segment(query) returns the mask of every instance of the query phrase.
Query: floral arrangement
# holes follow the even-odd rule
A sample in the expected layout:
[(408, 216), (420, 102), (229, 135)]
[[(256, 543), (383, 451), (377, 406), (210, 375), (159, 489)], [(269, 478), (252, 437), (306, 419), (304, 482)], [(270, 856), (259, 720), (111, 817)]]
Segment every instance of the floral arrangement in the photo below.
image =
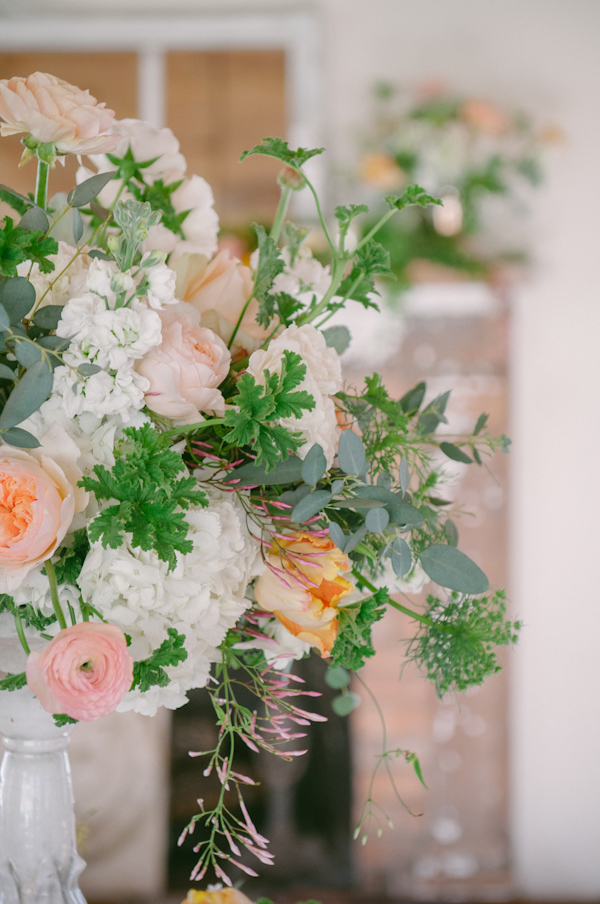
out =
[[(440, 433), (450, 392), (430, 398), (423, 382), (393, 400), (376, 374), (360, 390), (344, 385), (339, 357), (351, 338), (346, 328), (325, 324), (350, 298), (374, 307), (374, 277), (389, 272), (389, 253), (374, 239), (383, 222), (408, 207), (423, 209), (440, 203), (415, 184), (386, 199), (389, 211), (360, 241), (351, 244), (348, 233), (365, 206), (337, 207), (334, 231), (302, 166), (323, 149), (292, 149), (280, 138), (269, 138), (243, 155), (262, 154), (281, 162), (281, 201), (270, 233), (256, 226), (257, 248), (248, 267), (218, 248), (218, 223), (209, 186), (197, 175), (188, 176), (175, 136), (134, 120), (115, 121), (114, 114), (86, 93), (48, 74), (0, 81), (0, 135), (23, 134), (23, 162), (37, 158), (36, 190), (27, 197), (2, 184), (0, 198), (13, 209), (0, 230), (0, 643), (1, 691), (27, 686), (58, 723), (93, 720), (116, 710), (155, 714), (159, 706), (180, 707), (190, 689), (207, 687), (220, 733), (215, 750), (200, 752), (223, 785), (215, 807), (201, 810), (183, 832), (182, 841), (199, 823), (205, 830), (192, 879), (210, 874), (229, 885), (228, 863), (250, 874), (247, 853), (268, 865), (267, 842), (251, 821), (240, 792), (250, 779), (236, 771), (234, 756), (238, 744), (288, 757), (299, 755), (303, 728), (316, 718), (303, 703), (309, 695), (293, 672), (292, 661), (313, 654), (328, 658), (338, 714), (346, 714), (357, 704), (349, 680), (374, 653), (370, 628), (391, 606), (411, 616), (416, 629), (406, 654), (420, 664), (440, 694), (470, 687), (499, 669), (494, 646), (513, 642), (519, 625), (506, 621), (504, 593), (489, 593), (486, 574), (458, 548), (458, 533), (444, 489), (444, 459), (480, 466), (488, 453), (507, 449), (508, 439), (489, 435), (483, 414), (468, 436)], [(311, 191), (331, 255), (328, 266), (314, 260), (303, 244), (306, 231), (285, 219), (293, 190)], [(87, 156), (68, 197), (47, 194), (52, 167), (67, 153)], [(392, 594), (434, 583), (424, 606), (410, 607)], [(255, 709), (237, 701), (238, 688), (255, 693)], [(199, 900), (235, 900), (223, 892), (198, 892)], [(421, 776), (416, 755), (402, 754)]]
[(423, 182), (443, 199), (443, 206), (411, 211), (410, 216), (386, 224), (379, 236), (391, 251), (391, 265), (402, 289), (418, 280), (420, 274), (433, 265), (446, 268), (470, 277), (490, 279), (501, 266), (526, 260), (526, 249), (506, 243), (514, 242), (514, 227), (497, 228), (500, 213), (522, 211), (526, 204), (526, 189), (540, 184), (542, 177), (541, 157), (543, 148), (560, 137), (556, 128), (538, 129), (523, 112), (507, 112), (488, 100), (449, 93), (439, 84), (426, 85), (416, 96), (400, 91), (392, 84), (382, 83), (374, 87), (375, 105), (371, 127), (362, 140), (361, 156), (353, 180), (369, 193), (376, 209), (388, 192), (401, 190), (412, 181)]

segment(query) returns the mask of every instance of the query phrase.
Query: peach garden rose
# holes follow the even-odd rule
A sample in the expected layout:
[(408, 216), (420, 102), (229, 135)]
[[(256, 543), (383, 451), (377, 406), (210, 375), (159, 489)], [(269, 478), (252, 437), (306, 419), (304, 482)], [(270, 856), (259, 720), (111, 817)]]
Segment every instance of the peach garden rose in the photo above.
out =
[(133, 678), (133, 660), (128, 651), (125, 636), (120, 628), (112, 624), (85, 622), (61, 630), (41, 651), (33, 651), (29, 654), (26, 667), (27, 684), (30, 690), (34, 693), (43, 709), (51, 713), (67, 715), (81, 721), (91, 721), (114, 712), (125, 694), (130, 689)]
[(150, 385), (146, 393), (146, 404), (154, 412), (180, 422), (193, 424), (202, 419), (201, 412), (210, 412), (220, 416), (224, 415), (225, 405), (223, 396), (218, 387), (228, 374), (231, 356), (223, 340), (211, 330), (200, 326), (200, 316), (193, 306), (182, 302), (159, 313), (162, 323), (162, 344), (150, 350), (137, 365), (137, 372), (148, 380)]
[(318, 649), (322, 656), (329, 656), (337, 634), (338, 604), (354, 590), (354, 585), (342, 575), (351, 569), (350, 560), (335, 546), (328, 536), (322, 537), (315, 534), (298, 532), (277, 541), (278, 547), (271, 547), (267, 555), (267, 568), (258, 579), (255, 589), (255, 596), (258, 604), (261, 608), (271, 612), (294, 636)]
[(99, 104), (89, 91), (83, 91), (60, 78), (44, 73), (36, 72), (26, 78), (18, 77), (0, 80), (0, 118), (5, 121), (0, 126), (0, 135), (4, 136), (28, 132), (37, 142), (54, 144), (57, 155), (103, 153), (113, 150), (118, 142), (119, 136), (107, 135), (114, 117), (114, 111), (107, 109), (104, 103)]

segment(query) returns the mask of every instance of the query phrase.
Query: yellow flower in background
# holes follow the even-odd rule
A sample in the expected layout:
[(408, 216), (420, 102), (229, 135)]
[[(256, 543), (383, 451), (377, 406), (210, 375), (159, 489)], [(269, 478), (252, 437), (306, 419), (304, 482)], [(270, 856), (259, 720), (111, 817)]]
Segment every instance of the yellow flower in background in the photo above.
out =
[(363, 181), (372, 186), (383, 191), (392, 190), (401, 186), (405, 180), (404, 172), (397, 164), (393, 156), (383, 151), (373, 151), (363, 155), (360, 161), (360, 176)]
[(255, 595), (258, 605), (273, 614), (288, 631), (306, 643), (317, 648), (323, 657), (330, 655), (337, 634), (338, 604), (354, 590), (354, 585), (342, 575), (352, 569), (349, 560), (327, 536), (298, 532), (277, 541), (277, 546), (272, 547), (267, 555), (267, 568), (258, 579), (255, 589)]
[(215, 888), (212, 890), (202, 891), (194, 889), (189, 890), (186, 898), (181, 904), (254, 904), (243, 893), (234, 888)]

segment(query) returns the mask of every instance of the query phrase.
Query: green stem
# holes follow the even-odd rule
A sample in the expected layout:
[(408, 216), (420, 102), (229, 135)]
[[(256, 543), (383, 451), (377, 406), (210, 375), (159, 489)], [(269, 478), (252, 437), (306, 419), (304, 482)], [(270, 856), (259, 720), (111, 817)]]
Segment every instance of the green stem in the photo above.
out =
[(22, 623), (17, 607), (14, 607), (13, 613), (15, 624), (16, 631), (22, 646), (28, 656), (30, 652), (29, 646), (25, 637), (24, 631)]
[(46, 210), (48, 189), (49, 165), (38, 158), (38, 164), (35, 193), (35, 203), (44, 210)]
[(297, 172), (301, 173), (305, 182), (312, 194), (315, 204), (321, 227), (332, 253), (335, 261), (338, 255), (338, 251), (331, 238), (325, 222), (316, 191), (307, 177), (298, 168)]
[(62, 629), (66, 629), (67, 625), (66, 620), (59, 601), (57, 580), (54, 566), (48, 558), (45, 563), (45, 569), (49, 582), (53, 607), (59, 624)]
[(312, 321), (326, 310), (330, 301), (335, 295), (344, 277), (344, 273), (347, 262), (345, 258), (341, 258), (336, 256), (333, 263), (332, 281), (329, 288), (320, 303), (311, 311), (307, 312), (298, 318), (297, 323), (302, 324), (310, 323)]
[(398, 210), (395, 208), (388, 211), (382, 218), (357, 245), (353, 253), (355, 253), (363, 247), (385, 224)]
[[(394, 608), (402, 612), (410, 617), (423, 623), (431, 627), (434, 626), (434, 622), (429, 618), (391, 599), (387, 599), (387, 603)], [(361, 584), (362, 584), (374, 594), (377, 590), (376, 586), (361, 574), (355, 570), (353, 570), (353, 574)]]
[(205, 427), (224, 423), (224, 418), (211, 418), (194, 424), (181, 426), (165, 431), (160, 435), (166, 436), (179, 435), (183, 435), (189, 432), (202, 429)]
[(272, 227), (269, 235), (276, 244), (278, 242), (285, 219), (290, 201), (292, 190), (290, 186), (284, 185), (282, 187), (281, 196)]
[(249, 306), (251, 302), (255, 296), (255, 290), (254, 288), (251, 294), (244, 305), (244, 306), (234, 328), (233, 332), (227, 345), (227, 349), (231, 349), (235, 338), (238, 332), (244, 317)]

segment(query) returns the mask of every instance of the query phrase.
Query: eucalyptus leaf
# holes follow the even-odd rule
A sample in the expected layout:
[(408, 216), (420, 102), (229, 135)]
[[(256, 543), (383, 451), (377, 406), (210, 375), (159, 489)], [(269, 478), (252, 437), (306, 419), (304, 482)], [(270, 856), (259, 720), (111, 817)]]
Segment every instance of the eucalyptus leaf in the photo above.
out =
[(11, 324), (19, 323), (30, 311), (35, 304), (36, 298), (35, 288), (25, 277), (15, 276), (6, 281), (1, 288), (0, 296), (0, 300), (3, 307), (9, 315)]
[(351, 340), (351, 334), (347, 327), (340, 325), (327, 328), (322, 331), (327, 346), (333, 348), (340, 356), (349, 347)]
[(289, 505), (293, 508), (297, 503), (311, 492), (310, 487), (304, 484), (293, 490), (288, 490), (279, 495), (278, 500)]
[(70, 343), (70, 339), (57, 336), (45, 336), (37, 340), (39, 345), (50, 350), (59, 352), (67, 349)]
[(327, 462), (322, 447), (318, 444), (314, 444), (308, 452), (304, 459), (302, 467), (302, 478), (306, 484), (315, 487), (318, 482), (323, 476), (327, 469)]
[(347, 541), (345, 545), (344, 552), (349, 553), (353, 551), (365, 537), (368, 531), (367, 527), (363, 524)]
[(310, 519), (324, 508), (332, 498), (331, 492), (324, 490), (320, 490), (307, 494), (294, 508), (290, 517), (292, 522), (304, 523)]
[(291, 456), (283, 461), (277, 462), (273, 468), (267, 473), (265, 463), (258, 465), (248, 463), (230, 472), (230, 478), (240, 478), (240, 485), (272, 485), (292, 483), (302, 480), (302, 471), (303, 461), (297, 457)]
[(391, 490), (392, 484), (392, 479), (390, 473), (383, 471), (378, 474), (377, 479), (377, 485), (382, 487), (387, 490)]
[(414, 412), (418, 410), (423, 400), (426, 390), (426, 382), (421, 382), (403, 396), (399, 401), (400, 406), (405, 413)]
[(82, 376), (90, 376), (100, 372), (102, 369), (97, 365), (90, 363), (83, 363), (77, 367), (77, 372)]
[(95, 258), (108, 261), (112, 261), (114, 258), (110, 255), (105, 252), (98, 249), (93, 249), (88, 252), (88, 257)]
[(482, 460), (480, 455), (477, 449), (473, 447), (473, 457), (476, 463), (481, 466), (482, 464)]
[(37, 448), (41, 445), (38, 439), (30, 433), (22, 428), (16, 427), (0, 432), (0, 436), (7, 444), (22, 448)]
[(424, 519), (419, 509), (402, 500), (399, 495), (387, 490), (383, 487), (370, 485), (356, 488), (355, 492), (358, 497), (377, 501), (386, 505), (390, 519), (393, 524), (406, 524), (417, 525), (422, 524)]
[(412, 563), (412, 558), (411, 551), (406, 541), (401, 538), (397, 538), (394, 542), (390, 550), (390, 557), (393, 570), (396, 575), (401, 578), (405, 576), (410, 570)]
[(370, 532), (377, 533), (382, 533), (387, 528), (390, 519), (388, 513), (385, 508), (374, 508), (366, 513), (365, 524)]
[(77, 246), (79, 242), (83, 235), (84, 229), (83, 221), (78, 209), (74, 208), (72, 211), (72, 224), (73, 236), (74, 244)]
[(24, 213), (19, 222), (19, 226), (28, 231), (40, 231), (44, 233), (48, 231), (50, 224), (47, 215), (41, 208), (32, 206)]
[(17, 375), (11, 368), (4, 364), (0, 364), (0, 379), (4, 380), (17, 381)]
[(330, 522), (329, 527), (329, 534), (331, 539), (335, 546), (343, 552), (345, 550), (346, 536), (340, 525), (335, 522)]
[(331, 490), (333, 496), (339, 493), (343, 490), (345, 483), (344, 479), (335, 479), (331, 485)]
[(421, 434), (426, 434), (433, 433), (437, 428), (440, 423), (447, 423), (447, 419), (444, 414), (451, 391), (447, 391), (433, 399), (431, 403), (422, 411), (417, 424), (418, 430)]
[(365, 448), (361, 440), (353, 431), (348, 429), (341, 432), (338, 453), (338, 459), (340, 468), (348, 474), (355, 475), (359, 475), (364, 469), (366, 462), (366, 455)]
[(406, 494), (410, 484), (410, 474), (409, 469), (408, 462), (405, 456), (402, 456), (400, 464), (399, 475), (401, 491)]
[(326, 670), (324, 675), (326, 684), (331, 688), (341, 690), (349, 685), (351, 678), (350, 672), (340, 666), (336, 667), (330, 667)]
[(489, 416), (488, 414), (482, 413), (477, 420), (476, 425), (473, 431), (473, 436), (478, 435), (481, 431), (487, 424)]
[(2, 304), (0, 304), (0, 330), (7, 331), (10, 327), (10, 318), (6, 310)]
[(341, 717), (346, 717), (355, 709), (360, 705), (360, 696), (354, 693), (350, 692), (335, 697), (332, 701), (332, 708), (335, 714)]
[(116, 174), (116, 171), (97, 174), (93, 176), (81, 183), (69, 193), (68, 200), (73, 208), (80, 208), (89, 204), (100, 192)]
[(423, 568), (430, 579), (441, 586), (463, 593), (473, 595), (484, 593), (489, 589), (488, 579), (482, 570), (467, 556), (455, 547), (441, 544), (434, 544), (420, 551), (420, 560)]
[(35, 343), (24, 340), (15, 342), (12, 347), (15, 355), (18, 361), (22, 366), (27, 368), (37, 361), (41, 360), (44, 351), (37, 345)]
[(53, 383), (52, 372), (45, 361), (38, 361), (29, 368), (13, 389), (0, 415), (0, 429), (7, 429), (15, 426), (37, 411), (50, 394)]
[(457, 446), (454, 444), (446, 442), (442, 442), (440, 445), (440, 450), (449, 458), (454, 461), (469, 464), (473, 462), (472, 458)]
[(61, 305), (47, 305), (39, 309), (34, 316), (33, 321), (34, 325), (45, 330), (53, 330), (57, 327), (65, 307)]
[(457, 547), (459, 542), (459, 535), (458, 530), (455, 523), (451, 519), (447, 519), (444, 525), (444, 531), (449, 545)]

